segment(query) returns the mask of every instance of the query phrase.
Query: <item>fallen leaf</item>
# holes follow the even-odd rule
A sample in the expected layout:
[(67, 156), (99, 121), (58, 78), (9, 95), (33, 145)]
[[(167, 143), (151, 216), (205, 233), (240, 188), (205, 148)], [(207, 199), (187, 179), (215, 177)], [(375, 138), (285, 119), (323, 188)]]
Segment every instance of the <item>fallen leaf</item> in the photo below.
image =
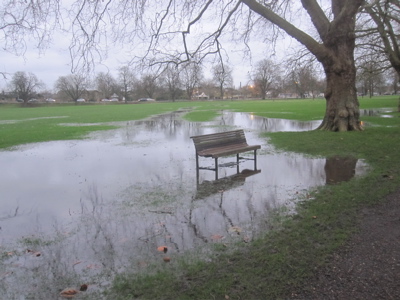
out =
[(314, 219), (315, 219), (318, 217), (316, 216), (311, 217)]
[(75, 289), (71, 288), (67, 288), (65, 289), (60, 292), (60, 296), (66, 298), (72, 298), (77, 294), (80, 292)]
[(227, 295), (225, 295), (225, 299), (228, 300), (231, 298)]
[(80, 291), (86, 291), (88, 289), (88, 285), (86, 284), (82, 284), (80, 288)]
[(229, 228), (229, 229), (230, 232), (234, 232), (238, 233), (238, 234), (242, 232), (242, 229), (240, 227), (236, 226), (233, 226)]
[(166, 253), (168, 251), (168, 247), (166, 246), (160, 246), (156, 249), (160, 252), (162, 252)]
[(163, 258), (164, 262), (170, 262), (171, 258), (169, 257), (165, 257)]
[(83, 261), (77, 261), (73, 263), (72, 266), (74, 266), (81, 263)]
[(212, 235), (211, 238), (214, 242), (215, 241), (220, 240), (224, 238), (224, 236), (216, 234), (214, 235)]
[(250, 242), (250, 237), (249, 236), (245, 236), (244, 238), (243, 236), (243, 242), (247, 243)]

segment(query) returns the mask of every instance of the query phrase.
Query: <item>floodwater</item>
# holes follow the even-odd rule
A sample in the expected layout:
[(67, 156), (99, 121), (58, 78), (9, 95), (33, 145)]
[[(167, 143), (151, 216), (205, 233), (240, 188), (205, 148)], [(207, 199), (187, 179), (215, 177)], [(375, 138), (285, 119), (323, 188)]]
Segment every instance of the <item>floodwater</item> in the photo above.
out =
[[(301, 122), (257, 117), (250, 114), (225, 112), (216, 121), (205, 123), (188, 122), (181, 119), (182, 111), (145, 120), (120, 123), (120, 129), (93, 133), (86, 140), (61, 141), (24, 145), (13, 150), (0, 152), (0, 245), (2, 256), (0, 271), (0, 293), (4, 299), (57, 299), (60, 291), (68, 287), (78, 287), (84, 283), (89, 285), (88, 291), (81, 294), (94, 299), (100, 299), (98, 292), (105, 288), (116, 274), (126, 271), (137, 272), (148, 269), (152, 263), (163, 264), (164, 253), (156, 251), (158, 246), (167, 246), (171, 265), (180, 254), (206, 254), (214, 243), (249, 242), (270, 227), (271, 213), (292, 209), (296, 200), (306, 198), (309, 189), (346, 180), (365, 172), (365, 164), (352, 158), (314, 159), (300, 155), (276, 152), (259, 134), (266, 131), (298, 131), (315, 129), (320, 122)], [(259, 144), (263, 147), (258, 152), (256, 170), (252, 160), (242, 159), (237, 171), (235, 156), (220, 159), (219, 179), (215, 181), (215, 172), (201, 169), (197, 179), (194, 147), (190, 136), (237, 129), (244, 129), (249, 144)], [(200, 158), (200, 166), (213, 167), (214, 159)], [(241, 156), (252, 158), (252, 153)]]

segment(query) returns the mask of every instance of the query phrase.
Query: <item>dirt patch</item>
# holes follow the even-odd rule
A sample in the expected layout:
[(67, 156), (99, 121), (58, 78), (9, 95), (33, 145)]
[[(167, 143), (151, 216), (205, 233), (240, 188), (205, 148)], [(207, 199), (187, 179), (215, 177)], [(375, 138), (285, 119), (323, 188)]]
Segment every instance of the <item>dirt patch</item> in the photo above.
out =
[(294, 291), (291, 299), (400, 299), (400, 190), (387, 197), (387, 201), (374, 207), (363, 209), (359, 232), (353, 236), (345, 246), (333, 255), (328, 265), (316, 271), (315, 275), (303, 289)]

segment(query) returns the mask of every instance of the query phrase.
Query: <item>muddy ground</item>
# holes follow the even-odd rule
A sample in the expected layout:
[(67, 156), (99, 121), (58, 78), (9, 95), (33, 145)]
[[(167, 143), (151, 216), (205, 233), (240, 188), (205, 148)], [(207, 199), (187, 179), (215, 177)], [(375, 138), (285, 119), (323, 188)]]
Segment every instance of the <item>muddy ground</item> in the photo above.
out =
[(373, 207), (363, 209), (361, 215), (360, 230), (349, 240), (347, 244), (332, 256), (327, 266), (316, 271), (314, 277), (302, 289), (293, 291), (291, 299), (400, 299), (400, 190), (388, 196), (387, 201)]

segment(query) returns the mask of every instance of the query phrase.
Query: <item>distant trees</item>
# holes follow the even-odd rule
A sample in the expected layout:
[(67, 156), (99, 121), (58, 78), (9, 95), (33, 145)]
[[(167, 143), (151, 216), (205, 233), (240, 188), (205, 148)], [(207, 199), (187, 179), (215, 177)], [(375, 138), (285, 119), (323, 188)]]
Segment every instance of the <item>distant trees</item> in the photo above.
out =
[(325, 89), (324, 83), (321, 83), (312, 64), (310, 63), (295, 67), (289, 74), (289, 80), (294, 87), (296, 91), (300, 98), (310, 97), (314, 97)]
[(41, 88), (44, 88), (44, 84), (37, 78), (35, 74), (26, 72), (18, 71), (12, 77), (10, 84), (9, 83), (10, 90), (14, 92), (18, 98), (23, 100), (26, 103), (30, 98), (34, 98), (37, 94)]
[(55, 88), (64, 96), (68, 99), (76, 102), (77, 99), (82, 98), (85, 94), (89, 86), (89, 80), (84, 76), (76, 74), (71, 75), (63, 76), (58, 78), (55, 84)]
[(197, 62), (193, 61), (189, 61), (189, 62), (184, 63), (181, 70), (180, 75), (181, 82), (186, 92), (187, 99), (192, 99), (195, 90), (200, 84), (203, 79), (203, 68), (201, 64)]
[(114, 93), (118, 93), (119, 91), (119, 87), (116, 80), (115, 80), (113, 76), (109, 73), (99, 72), (101, 73), (98, 73), (95, 79), (95, 84), (98, 92), (100, 92), (103, 98), (110, 98), (110, 96)]
[(162, 77), (167, 89), (169, 97), (174, 102), (181, 93), (181, 85), (182, 87), (180, 73), (181, 67), (177, 65), (169, 65), (164, 71)]
[(139, 95), (141, 95), (145, 97), (154, 98), (159, 87), (159, 76), (161, 75), (154, 73), (147, 73), (142, 76), (140, 80), (137, 81), (137, 85), (136, 87), (138, 91)]
[(215, 65), (212, 69), (212, 73), (214, 82), (215, 82), (219, 89), (220, 93), (220, 98), (223, 99), (224, 97), (224, 88), (229, 87), (233, 85), (232, 69), (229, 65), (223, 64), (221, 64), (223, 63)]
[(137, 80), (133, 72), (129, 67), (130, 66), (124, 66), (119, 68), (118, 73), (118, 82), (121, 88), (121, 92), (123, 97), (125, 100), (125, 102), (133, 100), (135, 85)]
[(361, 85), (362, 89), (362, 95), (369, 95), (371, 98), (376, 92), (380, 93), (379, 89), (383, 84), (384, 79), (383, 78), (383, 74), (384, 70), (379, 62), (376, 61), (370, 57), (363, 57), (358, 64), (358, 69), (357, 76), (358, 80)]
[(279, 66), (272, 61), (268, 59), (263, 59), (257, 63), (252, 73), (251, 77), (256, 89), (260, 91), (261, 99), (265, 99), (267, 94), (271, 89), (274, 82), (277, 82), (280, 73)]

